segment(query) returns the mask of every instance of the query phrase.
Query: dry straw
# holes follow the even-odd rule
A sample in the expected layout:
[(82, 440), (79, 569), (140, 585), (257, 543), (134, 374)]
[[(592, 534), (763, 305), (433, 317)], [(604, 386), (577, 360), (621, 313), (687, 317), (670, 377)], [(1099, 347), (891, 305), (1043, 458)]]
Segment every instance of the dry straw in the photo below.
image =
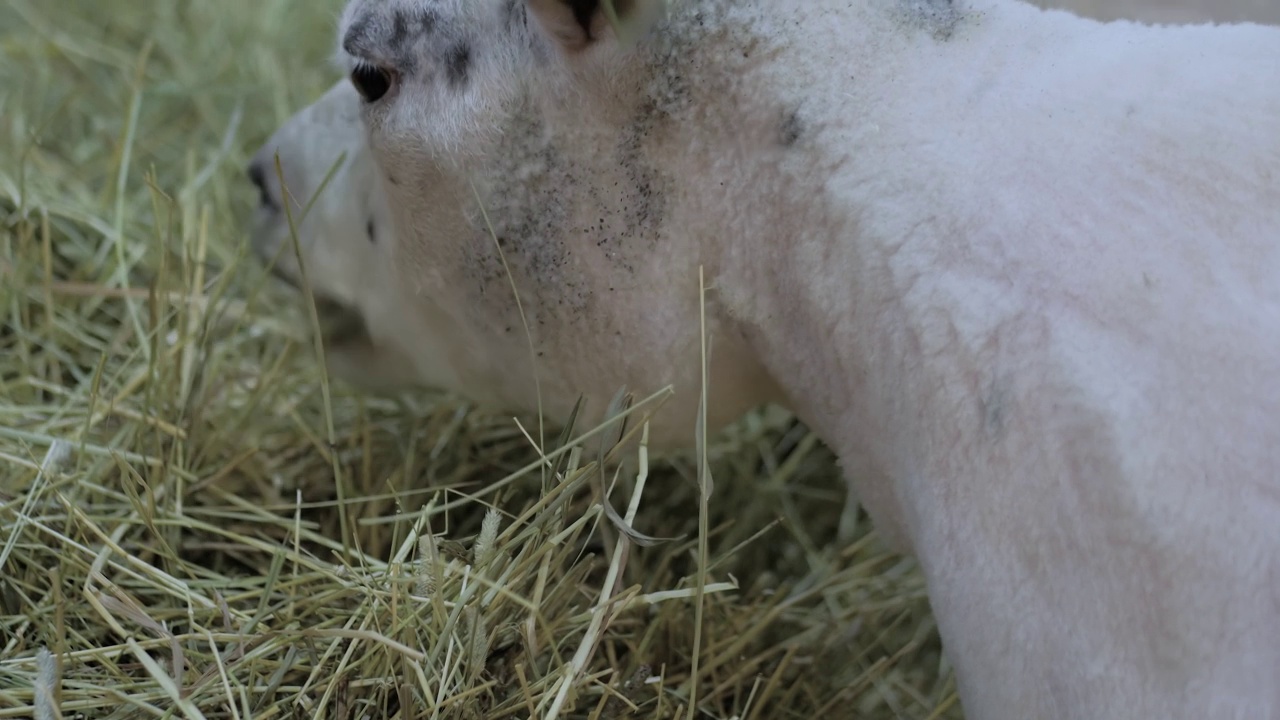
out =
[[(167, 0), (7, 0), (0, 9), (0, 646), (0, 718), (744, 718), (930, 718), (959, 714), (916, 569), (880, 547), (861, 516), (843, 510), (844, 490), (831, 457), (808, 433), (777, 412), (757, 412), (692, 456), (649, 460), (642, 443), (627, 444), (621, 471), (600, 473), (601, 418), (583, 418), (540, 450), (530, 420), (483, 416), (454, 399), (423, 392), (394, 398), (366, 396), (322, 377), (303, 306), (245, 257), (244, 228), (253, 197), (239, 170), (264, 135), (336, 78), (326, 64), (336, 4), (257, 0), (186, 3)], [(626, 404), (632, 440), (643, 440), (643, 414), (660, 411), (663, 391)]]

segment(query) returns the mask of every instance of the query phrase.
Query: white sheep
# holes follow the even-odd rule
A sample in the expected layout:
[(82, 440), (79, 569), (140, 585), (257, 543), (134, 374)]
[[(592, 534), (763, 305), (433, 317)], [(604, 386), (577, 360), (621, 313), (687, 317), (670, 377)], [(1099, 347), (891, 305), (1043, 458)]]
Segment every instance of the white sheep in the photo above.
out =
[[(766, 400), (785, 403), (839, 453), (852, 486), (884, 535), (918, 557), (969, 718), (1280, 718), (1280, 29), (1255, 25), (1167, 27), (1097, 22), (1008, 0), (679, 0), (664, 15), (657, 0), (617, 3), (637, 37), (621, 39), (591, 0), (349, 0), (338, 34), (350, 79), (285, 127), (259, 153), (257, 175), (280, 150), (291, 190), (301, 198), (317, 185), (316, 148), (297, 138), (326, 123), (353, 156), (313, 222), (350, 228), (308, 249), (312, 286), (362, 318), (368, 334), (346, 345), (348, 374), (449, 387), (485, 402), (562, 419), (580, 392), (602, 407), (618, 388), (677, 390), (654, 429), (663, 444), (691, 443), (701, 387), (699, 267), (706, 273), (706, 328), (712, 338), (708, 419), (713, 429)], [(267, 180), (257, 247), (271, 256), (282, 238), (279, 194)]]

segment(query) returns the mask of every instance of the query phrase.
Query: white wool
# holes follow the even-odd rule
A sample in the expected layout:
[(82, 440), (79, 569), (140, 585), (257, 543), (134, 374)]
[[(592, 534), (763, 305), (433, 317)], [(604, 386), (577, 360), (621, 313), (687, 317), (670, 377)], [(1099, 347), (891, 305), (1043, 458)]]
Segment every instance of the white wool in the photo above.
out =
[[(378, 65), (396, 79), (387, 96), (366, 103), (345, 83), (282, 129), (263, 152), (288, 148), (301, 186), (314, 188), (322, 155), (344, 146), (350, 168), (306, 232), (322, 290), (363, 313), (371, 338), (348, 373), (444, 386), (508, 410), (543, 409), (562, 420), (582, 392), (598, 414), (621, 385), (645, 395), (670, 383), (677, 392), (654, 426), (658, 444), (691, 445), (700, 387), (698, 267), (706, 269), (712, 350), (710, 426), (724, 425), (758, 402), (783, 401), (835, 449), (882, 533), (919, 557), (969, 718), (1280, 718), (1280, 239), (1280, 29), (1255, 25), (1162, 27), (1092, 21), (1007, 0), (683, 0), (651, 32), (625, 48), (597, 21), (587, 34), (549, 0), (528, 11), (523, 0), (350, 0), (339, 31), (343, 63)], [(257, 233), (260, 249), (278, 245), (281, 224), (267, 212)], [(309, 143), (318, 126), (341, 142)], [(378, 221), (375, 243), (363, 237), (366, 217)]]

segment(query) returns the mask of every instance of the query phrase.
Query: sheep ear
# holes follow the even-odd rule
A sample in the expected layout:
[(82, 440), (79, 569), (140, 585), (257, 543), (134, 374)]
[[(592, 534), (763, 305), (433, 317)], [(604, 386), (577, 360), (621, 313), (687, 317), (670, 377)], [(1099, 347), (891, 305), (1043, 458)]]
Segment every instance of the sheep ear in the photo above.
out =
[(608, 37), (617, 37), (615, 22), (619, 24), (624, 35), (634, 33), (637, 26), (643, 25), (645, 29), (660, 15), (668, 0), (526, 0), (528, 8), (537, 25), (552, 39), (566, 51), (573, 52), (580, 51)]

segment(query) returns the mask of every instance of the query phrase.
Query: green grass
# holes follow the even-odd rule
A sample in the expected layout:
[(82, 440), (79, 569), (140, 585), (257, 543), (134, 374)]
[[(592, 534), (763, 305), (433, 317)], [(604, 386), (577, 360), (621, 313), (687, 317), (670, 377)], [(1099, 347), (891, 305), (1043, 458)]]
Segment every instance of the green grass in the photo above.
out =
[(555, 478), (544, 480), (539, 457), (513, 419), (473, 413), (460, 399), (424, 392), (392, 398), (368, 396), (335, 382), (326, 406), (307, 316), (293, 291), (277, 286), (246, 254), (245, 223), (255, 197), (241, 170), (268, 133), (338, 78), (328, 61), (339, 1), (7, 0), (0, 8), (0, 664), (0, 718), (549, 718), (556, 702), (560, 718), (958, 718), (954, 692), (915, 564), (884, 551), (860, 515), (851, 541), (837, 542), (845, 489), (831, 455), (806, 431), (775, 411), (753, 414), (711, 445), (715, 483), (701, 538), (696, 466), (684, 458), (634, 459), (627, 474), (607, 477), (611, 503), (643, 533), (672, 540), (645, 548), (622, 539), (603, 517), (594, 451), (562, 441)]

